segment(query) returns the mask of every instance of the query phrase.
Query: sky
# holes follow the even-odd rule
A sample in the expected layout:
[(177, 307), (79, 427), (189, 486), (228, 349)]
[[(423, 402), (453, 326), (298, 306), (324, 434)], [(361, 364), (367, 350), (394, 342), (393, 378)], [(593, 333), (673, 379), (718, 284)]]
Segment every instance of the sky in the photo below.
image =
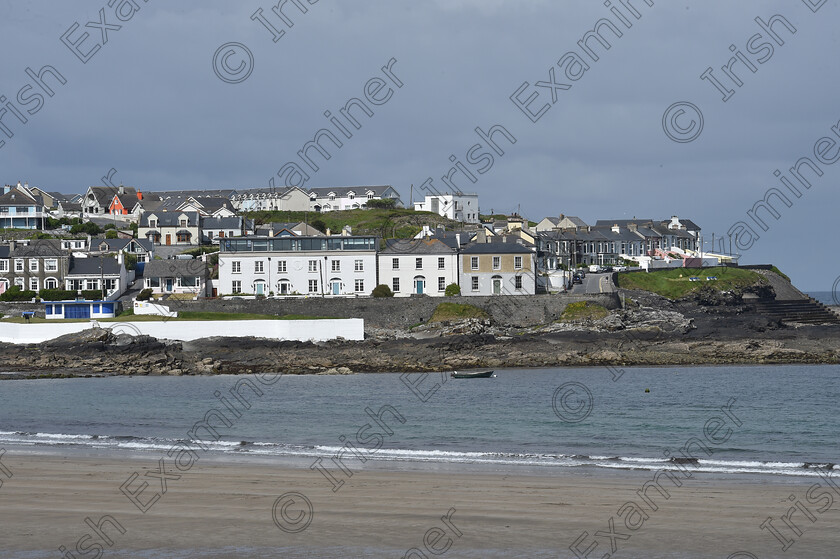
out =
[[(482, 213), (518, 213), (534, 221), (563, 213), (586, 220), (686, 217), (701, 226), (707, 250), (732, 240), (743, 264), (775, 263), (804, 291), (839, 291), (840, 261), (836, 256), (839, 169), (832, 164), (840, 148), (840, 122), (837, 0), (688, 1), (638, 0), (585, 1), (529, 0), (287, 0), (279, 11), (267, 0), (214, 1), (76, 0), (72, 2), (1, 2), (4, 48), (0, 60), (0, 180), (10, 184), (20, 181), (52, 191), (79, 192), (108, 181), (145, 190), (279, 187), (288, 184), (315, 187), (391, 184), (406, 203), (427, 191), (449, 192), (443, 176), (461, 191), (478, 193)], [(306, 144), (318, 136), (328, 159)], [(770, 208), (753, 207), (769, 193)]]

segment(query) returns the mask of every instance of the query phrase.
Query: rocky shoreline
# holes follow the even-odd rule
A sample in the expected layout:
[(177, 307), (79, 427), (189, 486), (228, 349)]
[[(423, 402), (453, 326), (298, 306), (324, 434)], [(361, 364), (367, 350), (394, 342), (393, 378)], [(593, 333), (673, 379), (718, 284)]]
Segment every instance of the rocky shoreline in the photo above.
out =
[(378, 329), (369, 331), (364, 342), (338, 341), (323, 343), (279, 341), (251, 338), (218, 337), (186, 342), (170, 342), (145, 336), (113, 335), (109, 330), (92, 329), (36, 345), (0, 344), (0, 368), (17, 374), (4, 374), (1, 378), (109, 375), (196, 375), (277, 372), (292, 374), (348, 374), (356, 372), (421, 372), (479, 368), (514, 368), (570, 366), (653, 366), (718, 364), (840, 364), (840, 325), (790, 325), (761, 315), (742, 301), (683, 301), (675, 303), (645, 292), (626, 292), (629, 304), (600, 318), (542, 324), (529, 328), (498, 326), (490, 319), (425, 324), (405, 329)]

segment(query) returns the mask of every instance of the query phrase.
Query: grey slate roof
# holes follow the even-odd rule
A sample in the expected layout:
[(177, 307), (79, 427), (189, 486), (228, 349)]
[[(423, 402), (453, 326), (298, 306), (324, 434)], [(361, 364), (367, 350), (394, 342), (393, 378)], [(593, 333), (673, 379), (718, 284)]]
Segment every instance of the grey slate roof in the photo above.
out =
[[(77, 275), (89, 276), (98, 274), (111, 275), (119, 275), (121, 270), (121, 266), (115, 258), (107, 258), (92, 257), (90, 258), (73, 258), (69, 271), (68, 276)], [(100, 273), (100, 261), (102, 266), (102, 270)]]
[(67, 256), (68, 252), (62, 249), (60, 240), (54, 239), (31, 240), (28, 245), (22, 245), (18, 243), (14, 251), (11, 252), (11, 257), (23, 258), (32, 257)]
[(0, 258), (9, 258), (10, 254), (10, 247), (8, 246), (0, 246)]
[(158, 222), (157, 227), (175, 227), (179, 226), (179, 218), (182, 214), (188, 216), (188, 226), (194, 227), (199, 225), (199, 214), (196, 212), (161, 212), (151, 212), (143, 214), (140, 221), (140, 227), (148, 227), (149, 217), (154, 215)]
[(152, 260), (146, 263), (143, 273), (145, 277), (197, 277), (206, 275), (208, 270), (206, 261), (196, 259), (169, 259), (165, 260)]
[(348, 193), (352, 191), (358, 196), (362, 196), (368, 191), (372, 191), (377, 196), (382, 196), (387, 190), (393, 188), (389, 185), (381, 185), (377, 186), (354, 186), (332, 187), (324, 187), (310, 188), (309, 191), (310, 195), (314, 194), (320, 197), (326, 197), (332, 192), (338, 197), (345, 197)]
[(386, 240), (386, 248), (379, 254), (407, 254), (420, 255), (424, 254), (431, 255), (450, 255), (455, 253), (455, 249), (439, 240), (433, 238), (428, 240), (422, 239), (414, 239), (410, 240), (392, 239)]
[(231, 216), (229, 217), (208, 217), (202, 218), (202, 229), (235, 229), (240, 230), (244, 225), (242, 216)]
[(27, 205), (43, 203), (40, 196), (37, 197), (29, 194), (26, 192), (17, 188), (13, 188), (7, 193), (0, 195), (0, 205)]
[(511, 254), (533, 254), (532, 250), (516, 242), (509, 242), (500, 243), (472, 243), (463, 248), (462, 252), (465, 254)]

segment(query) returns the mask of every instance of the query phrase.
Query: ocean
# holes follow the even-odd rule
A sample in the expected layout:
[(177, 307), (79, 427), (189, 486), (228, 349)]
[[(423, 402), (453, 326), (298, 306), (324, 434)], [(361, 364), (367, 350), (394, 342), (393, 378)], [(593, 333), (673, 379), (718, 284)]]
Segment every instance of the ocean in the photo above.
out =
[(572, 368), (496, 371), (496, 378), (460, 380), (440, 374), (359, 374), (343, 376), (289, 376), (115, 377), (0, 381), (0, 448), (35, 453), (147, 453), (155, 457), (179, 442), (200, 438), (208, 454), (223, 459), (271, 461), (309, 466), (316, 458), (332, 456), (343, 447), (354, 449), (372, 459), (364, 467), (404, 469), (476, 468), (488, 471), (540, 472), (623, 469), (644, 470), (685, 467), (712, 475), (817, 476), (816, 467), (838, 469), (840, 366), (771, 366)]
[(818, 301), (826, 305), (833, 306), (840, 305), (840, 291), (817, 291), (813, 292), (809, 292), (808, 295)]

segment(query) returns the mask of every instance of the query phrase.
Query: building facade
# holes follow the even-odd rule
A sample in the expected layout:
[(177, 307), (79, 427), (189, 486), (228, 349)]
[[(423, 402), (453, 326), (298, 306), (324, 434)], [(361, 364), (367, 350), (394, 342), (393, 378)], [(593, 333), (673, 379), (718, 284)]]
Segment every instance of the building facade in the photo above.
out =
[(394, 199), (396, 207), (404, 207), (397, 191), (389, 185), (378, 186), (329, 187), (310, 189), (310, 209), (317, 212), (322, 212), (357, 209), (363, 207), (369, 200), (380, 199)]
[(479, 217), (479, 202), (477, 194), (458, 193), (460, 194), (440, 194), (426, 195), (423, 201), (414, 202), (414, 210), (431, 212), (459, 222), (476, 224), (480, 222)]
[(377, 258), (378, 240), (374, 236), (290, 237), (255, 237), (220, 240), (219, 265), (219, 293), (223, 295), (247, 294), (258, 295), (360, 296), (369, 295), (377, 283)]
[(379, 283), (388, 286), (397, 297), (405, 297), (415, 294), (423, 294), (431, 296), (444, 296), (447, 285), (459, 282), (458, 254), (456, 249), (436, 239), (416, 240), (389, 240), (388, 245), (379, 255)]
[(532, 295), (536, 293), (536, 253), (528, 248), (515, 242), (492, 242), (488, 243), (473, 243), (463, 248), (460, 255), (460, 284), (462, 296), (513, 295)]

